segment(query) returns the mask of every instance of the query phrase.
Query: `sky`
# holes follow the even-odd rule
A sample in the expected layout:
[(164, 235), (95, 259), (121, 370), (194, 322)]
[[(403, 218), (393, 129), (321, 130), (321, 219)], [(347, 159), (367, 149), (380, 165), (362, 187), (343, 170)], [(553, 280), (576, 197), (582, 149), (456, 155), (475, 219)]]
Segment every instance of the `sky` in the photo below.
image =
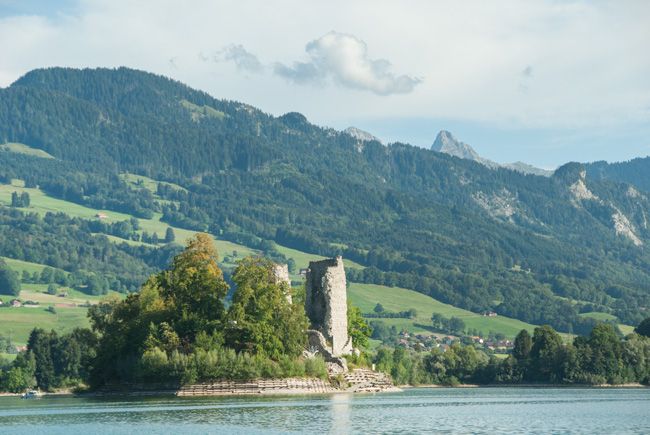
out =
[(620, 161), (650, 155), (650, 1), (495, 0), (491, 1), (276, 0), (272, 1), (230, 0), (155, 1), (137, 0), (0, 0), (0, 87), (5, 87), (32, 69), (51, 66), (84, 67), (132, 67), (168, 76), (220, 98), (242, 101), (277, 116), (290, 111), (302, 112), (314, 124), (341, 129), (352, 126), (366, 130), (388, 143), (398, 141), (429, 148), (441, 128), (474, 147), (482, 156), (500, 162), (523, 161), (550, 169), (569, 161)]

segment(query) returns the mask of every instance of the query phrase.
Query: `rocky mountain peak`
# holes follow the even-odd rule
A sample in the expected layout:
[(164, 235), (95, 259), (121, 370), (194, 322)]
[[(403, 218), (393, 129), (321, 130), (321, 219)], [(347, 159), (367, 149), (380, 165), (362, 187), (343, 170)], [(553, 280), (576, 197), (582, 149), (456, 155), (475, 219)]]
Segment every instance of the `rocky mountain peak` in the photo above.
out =
[(438, 134), (434, 142), (431, 147), (431, 150), (464, 159), (472, 160), (482, 164), (487, 167), (493, 169), (504, 168), (516, 171), (521, 173), (542, 176), (551, 176), (553, 172), (543, 169), (521, 162), (501, 164), (485, 158), (481, 157), (469, 144), (462, 142), (454, 137), (453, 134), (446, 130), (441, 130)]
[(368, 132), (355, 127), (351, 126), (342, 131), (345, 133), (360, 141), (366, 142), (371, 141), (376, 141), (381, 143), (380, 139)]
[(441, 130), (438, 134), (434, 142), (431, 147), (432, 150), (465, 159), (468, 159), (481, 162), (483, 160), (473, 148), (469, 145), (456, 139), (449, 131)]

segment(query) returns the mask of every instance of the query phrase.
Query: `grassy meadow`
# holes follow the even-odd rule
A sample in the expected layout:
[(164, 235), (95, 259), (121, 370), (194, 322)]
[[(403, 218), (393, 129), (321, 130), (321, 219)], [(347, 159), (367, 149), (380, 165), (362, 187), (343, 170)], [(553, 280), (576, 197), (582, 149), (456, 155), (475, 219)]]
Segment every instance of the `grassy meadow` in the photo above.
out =
[(0, 145), (0, 150), (5, 151), (22, 154), (43, 158), (54, 159), (54, 157), (48, 153), (46, 151), (30, 147), (27, 145), (20, 143), (6, 143)]
[(371, 312), (378, 302), (388, 311), (397, 312), (415, 308), (418, 316), (414, 319), (369, 319), (382, 321), (389, 325), (393, 325), (400, 329), (404, 329), (414, 332), (428, 332), (427, 328), (431, 323), (431, 317), (433, 313), (438, 313), (448, 318), (454, 316), (462, 319), (465, 323), (467, 328), (479, 330), (486, 334), (490, 331), (499, 332), (509, 337), (514, 337), (521, 329), (526, 329), (532, 332), (535, 326), (518, 320), (502, 316), (488, 317), (465, 310), (443, 303), (423, 294), (407, 289), (368, 284), (350, 283), (348, 293), (352, 303), (360, 308), (363, 313)]
[(26, 345), (31, 330), (35, 327), (39, 327), (48, 330), (52, 329), (60, 333), (65, 333), (70, 331), (76, 327), (82, 327), (89, 326), (89, 322), (86, 316), (88, 310), (84, 308), (68, 308), (56, 307), (56, 313), (47, 312), (46, 307), (39, 305), (34, 307), (6, 308), (0, 308), (0, 331), (3, 335), (11, 337), (13, 343), (17, 345)]

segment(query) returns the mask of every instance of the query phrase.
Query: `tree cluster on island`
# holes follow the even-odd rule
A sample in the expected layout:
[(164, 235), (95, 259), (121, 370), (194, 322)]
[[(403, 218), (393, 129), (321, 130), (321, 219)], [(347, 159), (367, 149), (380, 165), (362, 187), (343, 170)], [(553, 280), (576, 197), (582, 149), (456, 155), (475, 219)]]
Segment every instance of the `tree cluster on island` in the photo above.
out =
[[(271, 260), (251, 256), (240, 261), (232, 277), (236, 287), (227, 308), (226, 299), (229, 288), (217, 263), (217, 253), (209, 235), (197, 234), (173, 260), (169, 268), (149, 277), (138, 293), (129, 294), (124, 300), (112, 299), (93, 306), (88, 310), (92, 329), (76, 329), (71, 333), (62, 335), (37, 328), (32, 331), (26, 351), (21, 353), (2, 375), (2, 386), (8, 391), (19, 391), (34, 385), (46, 390), (84, 383), (96, 388), (107, 384), (156, 383), (185, 384), (208, 380), (268, 378), (302, 376), (327, 377), (325, 362), (319, 357), (305, 358), (307, 319), (298, 294), (294, 296), (294, 303), (289, 303), (286, 296), (291, 290), (286, 283), (277, 282)], [(359, 331), (359, 318), (350, 324)]]

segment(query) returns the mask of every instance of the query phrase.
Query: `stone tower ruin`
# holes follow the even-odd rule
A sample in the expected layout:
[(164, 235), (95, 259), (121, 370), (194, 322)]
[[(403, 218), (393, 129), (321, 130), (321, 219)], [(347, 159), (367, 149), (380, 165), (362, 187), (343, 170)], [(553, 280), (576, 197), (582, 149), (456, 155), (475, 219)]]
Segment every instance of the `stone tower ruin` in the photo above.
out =
[(291, 286), (291, 282), (289, 274), (288, 265), (286, 264), (275, 264), (273, 268), (273, 272), (275, 277), (276, 283), (281, 284), (285, 286), (285, 296), (288, 302), (292, 304)]
[(314, 329), (322, 333), (328, 343), (331, 343), (331, 354), (336, 357), (352, 353), (352, 341), (348, 335), (347, 312), (347, 299), (346, 280), (342, 257), (338, 256), (336, 258), (310, 262), (306, 277), (306, 288), (305, 311)]

